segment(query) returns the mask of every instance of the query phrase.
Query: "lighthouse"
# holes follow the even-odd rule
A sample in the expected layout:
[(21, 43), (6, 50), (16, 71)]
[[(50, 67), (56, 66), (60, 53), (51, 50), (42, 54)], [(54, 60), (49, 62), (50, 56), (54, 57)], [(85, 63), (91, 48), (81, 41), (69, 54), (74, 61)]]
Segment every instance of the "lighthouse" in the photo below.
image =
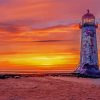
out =
[(81, 31), (81, 48), (80, 52), (81, 50), (80, 55), (80, 63), (76, 71), (76, 73), (81, 74), (79, 75), (83, 75), (89, 77), (100, 77), (100, 74), (98, 60), (98, 54), (97, 43), (96, 34), (96, 30), (98, 27), (98, 26), (95, 21), (95, 16), (91, 13), (90, 12), (88, 9), (86, 14), (82, 16), (82, 21), (80, 25), (79, 24)]

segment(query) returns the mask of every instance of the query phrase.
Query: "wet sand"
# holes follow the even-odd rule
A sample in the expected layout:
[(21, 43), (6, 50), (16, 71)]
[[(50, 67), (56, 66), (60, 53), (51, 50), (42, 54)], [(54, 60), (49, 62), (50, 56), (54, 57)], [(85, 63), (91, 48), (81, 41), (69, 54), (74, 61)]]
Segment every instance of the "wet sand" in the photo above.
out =
[(72, 77), (53, 77), (50, 76), (46, 77), (22, 77), (18, 79), (11, 78), (5, 79), (0, 79), (0, 100), (100, 100), (100, 79), (88, 79)]

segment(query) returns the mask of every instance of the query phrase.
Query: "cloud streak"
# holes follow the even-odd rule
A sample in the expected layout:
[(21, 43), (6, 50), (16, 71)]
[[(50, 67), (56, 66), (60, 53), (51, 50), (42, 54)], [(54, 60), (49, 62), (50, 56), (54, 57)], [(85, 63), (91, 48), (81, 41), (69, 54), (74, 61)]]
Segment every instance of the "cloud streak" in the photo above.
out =
[(35, 42), (65, 42), (67, 40), (43, 40), (41, 41), (32, 41)]

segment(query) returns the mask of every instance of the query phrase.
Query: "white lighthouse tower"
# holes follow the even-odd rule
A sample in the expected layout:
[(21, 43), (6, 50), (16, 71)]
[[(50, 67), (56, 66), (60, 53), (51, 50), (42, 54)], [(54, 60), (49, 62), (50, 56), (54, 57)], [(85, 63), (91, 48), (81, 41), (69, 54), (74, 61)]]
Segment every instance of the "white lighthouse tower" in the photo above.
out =
[(77, 70), (76, 69), (76, 73), (87, 76), (92, 77), (96, 77), (100, 76), (99, 66), (98, 61), (98, 54), (97, 45), (96, 32), (96, 28), (98, 28), (98, 26), (95, 22), (95, 16), (89, 12), (89, 11), (88, 9), (86, 14), (82, 16), (82, 23), (80, 25), (81, 31), (82, 29), (81, 38), (81, 48), (80, 59), (80, 63)]

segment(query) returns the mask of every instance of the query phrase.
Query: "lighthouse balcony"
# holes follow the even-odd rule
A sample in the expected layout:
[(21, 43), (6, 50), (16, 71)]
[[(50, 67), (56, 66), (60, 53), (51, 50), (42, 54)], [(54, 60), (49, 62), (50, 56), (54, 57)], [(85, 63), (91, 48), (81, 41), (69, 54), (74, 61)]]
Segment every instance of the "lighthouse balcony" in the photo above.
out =
[(89, 27), (92, 26), (96, 28), (98, 28), (98, 24), (90, 23), (86, 23), (82, 24), (79, 24), (79, 28), (85, 27)]
[(90, 26), (96, 27), (96, 29), (98, 25), (91, 23), (85, 23), (81, 26), (85, 27)]

